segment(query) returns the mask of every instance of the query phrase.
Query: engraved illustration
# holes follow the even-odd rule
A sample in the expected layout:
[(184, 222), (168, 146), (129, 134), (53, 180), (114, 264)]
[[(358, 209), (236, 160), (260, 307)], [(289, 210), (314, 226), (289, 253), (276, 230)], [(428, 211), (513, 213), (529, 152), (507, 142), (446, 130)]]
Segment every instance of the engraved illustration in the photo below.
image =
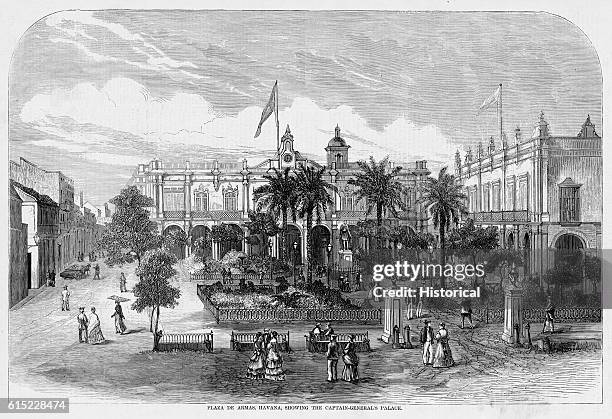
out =
[(15, 47), (9, 78), (9, 397), (65, 397), (82, 402), (247, 404), (431, 404), (602, 403), (602, 76), (596, 52), (581, 29), (561, 17), (539, 12), (243, 11), (166, 10), (73, 10), (56, 12), (33, 23)]

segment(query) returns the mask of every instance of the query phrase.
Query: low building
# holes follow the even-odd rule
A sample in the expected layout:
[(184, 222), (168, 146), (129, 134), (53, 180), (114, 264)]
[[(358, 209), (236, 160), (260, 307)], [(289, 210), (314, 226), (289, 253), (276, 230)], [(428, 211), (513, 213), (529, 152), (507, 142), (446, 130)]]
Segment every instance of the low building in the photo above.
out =
[[(264, 176), (272, 172), (274, 168), (295, 170), (302, 164), (321, 168), (321, 163), (306, 158), (295, 149), (293, 135), (288, 126), (282, 138), (278, 154), (251, 165), (246, 158), (240, 163), (202, 160), (179, 163), (164, 162), (158, 159), (139, 165), (130, 183), (138, 187), (141, 193), (153, 199), (155, 205), (150, 209), (152, 217), (158, 224), (161, 232), (165, 234), (174, 229), (183, 230), (193, 242), (200, 237), (208, 237), (212, 226), (224, 223), (247, 237), (245, 223), (248, 219), (248, 211), (254, 209), (253, 190), (267, 182)], [(357, 163), (349, 160), (349, 146), (336, 126), (335, 134), (325, 149), (327, 154), (326, 165), (329, 169), (325, 179), (337, 187), (337, 192), (332, 194), (334, 203), (312, 229), (315, 263), (326, 263), (329, 257), (335, 260), (339, 247), (340, 228), (345, 225), (352, 231), (359, 220), (376, 218), (374, 213), (366, 217), (365, 203), (357, 201), (354, 187), (348, 183), (359, 169)], [(426, 229), (427, 215), (416, 202), (420, 195), (420, 186), (430, 173), (425, 160), (403, 164), (397, 179), (406, 187), (405, 202), (410, 210), (400, 212), (397, 219), (386, 214), (387, 221), (410, 226), (416, 230)], [(289, 224), (287, 246), (290, 254), (298, 261), (305, 259), (306, 238), (304, 221), (298, 220)], [(250, 252), (253, 248), (245, 241), (233, 243), (211, 243), (213, 257), (220, 258), (230, 248)], [(188, 255), (189, 247), (178, 252), (179, 258)], [(273, 256), (278, 254), (277, 242), (273, 240)], [(330, 242), (333, 250), (328, 255), (326, 250)]]
[(28, 288), (38, 288), (45, 285), (49, 272), (56, 269), (55, 243), (59, 234), (59, 205), (48, 196), (40, 194), (31, 188), (26, 187), (11, 180), (11, 185), (21, 200), (21, 209), (22, 223), (27, 224), (27, 251), (28, 267), (27, 276)]
[(28, 255), (28, 225), (22, 222), (22, 200), (13, 185), (9, 185), (9, 197), (10, 201), (9, 210), (10, 245), (9, 250), (9, 307), (13, 306), (28, 295), (28, 289), (31, 288), (31, 277), (29, 274), (31, 267)]

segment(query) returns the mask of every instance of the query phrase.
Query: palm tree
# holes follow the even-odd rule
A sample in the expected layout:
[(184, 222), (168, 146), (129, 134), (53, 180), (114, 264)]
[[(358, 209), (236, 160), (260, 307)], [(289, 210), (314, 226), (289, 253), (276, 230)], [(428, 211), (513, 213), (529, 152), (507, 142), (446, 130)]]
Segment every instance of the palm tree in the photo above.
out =
[(286, 244), (287, 226), (289, 211), (294, 222), (296, 218), (296, 197), (295, 178), (290, 173), (290, 168), (286, 168), (281, 171), (275, 168), (273, 174), (267, 174), (263, 176), (269, 183), (261, 186), (254, 190), (254, 196), (257, 203), (257, 211), (261, 210), (262, 208), (266, 208), (278, 217), (280, 215), (282, 218), (282, 231), (280, 247), (282, 250), (280, 254), (280, 260), (286, 259), (288, 250)]
[[(384, 215), (388, 210), (393, 216), (397, 217), (397, 207), (405, 211), (406, 207), (402, 196), (404, 188), (396, 178), (402, 168), (398, 166), (390, 169), (388, 156), (377, 163), (374, 158), (370, 157), (369, 162), (363, 161), (356, 162), (361, 170), (355, 174), (355, 178), (349, 180), (348, 183), (357, 187), (357, 202), (365, 200), (366, 204), (366, 217), (374, 210), (376, 211), (376, 222), (379, 232), (382, 225), (382, 220)], [(378, 247), (380, 247), (380, 240), (378, 240)]]
[(333, 205), (333, 200), (328, 190), (336, 191), (336, 187), (323, 179), (326, 167), (317, 168), (308, 166), (302, 164), (296, 174), (295, 183), (295, 190), (297, 198), (297, 204), (296, 208), (299, 216), (306, 219), (307, 255), (307, 277), (309, 284), (312, 280), (312, 272), (310, 267), (314, 256), (311, 233), (313, 218), (314, 215), (319, 223), (323, 214), (329, 206)]
[(467, 214), (467, 210), (465, 203), (467, 196), (461, 192), (461, 185), (456, 182), (454, 176), (447, 173), (447, 168), (443, 167), (438, 174), (438, 178), (429, 176), (423, 187), (423, 193), (420, 200), (429, 211), (433, 219), (434, 227), (439, 228), (440, 246), (443, 254), (446, 243), (446, 233), (450, 228), (452, 224), (457, 225), (462, 214)]

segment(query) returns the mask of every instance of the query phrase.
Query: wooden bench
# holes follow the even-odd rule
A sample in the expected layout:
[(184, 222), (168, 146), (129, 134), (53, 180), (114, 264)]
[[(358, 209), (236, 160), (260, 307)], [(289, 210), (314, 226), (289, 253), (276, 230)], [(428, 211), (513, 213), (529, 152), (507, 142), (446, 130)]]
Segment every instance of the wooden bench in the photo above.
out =
[[(343, 349), (349, 341), (351, 335), (355, 336), (354, 344), (357, 352), (367, 352), (371, 351), (370, 342), (367, 331), (364, 333), (336, 333), (338, 343), (341, 349)], [(319, 353), (323, 353), (327, 352), (328, 345), (330, 341), (327, 337), (322, 334), (314, 334), (311, 332), (307, 335), (305, 335), (306, 342), (306, 346), (309, 352)]]
[(159, 351), (180, 351), (185, 350), (196, 351), (213, 352), (214, 344), (213, 333), (211, 329), (211, 333), (163, 333), (157, 346)]
[[(236, 332), (232, 331), (230, 342), (230, 349), (237, 351), (248, 351), (253, 350), (256, 337), (258, 333), (246, 332)], [(291, 352), (290, 343), (290, 334), (288, 330), (286, 333), (279, 333), (277, 338), (280, 351), (285, 352)]]

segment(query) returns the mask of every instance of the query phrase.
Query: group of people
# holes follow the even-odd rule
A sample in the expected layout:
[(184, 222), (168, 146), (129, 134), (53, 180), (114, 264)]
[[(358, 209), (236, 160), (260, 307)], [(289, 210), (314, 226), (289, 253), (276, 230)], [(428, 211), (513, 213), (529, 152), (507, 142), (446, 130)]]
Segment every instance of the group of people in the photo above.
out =
[(253, 346), (253, 352), (250, 358), (247, 370), (247, 377), (254, 380), (258, 380), (285, 381), (285, 374), (282, 368), (283, 360), (280, 351), (277, 332), (266, 329), (262, 332), (257, 332)]
[(449, 334), (444, 323), (443, 322), (439, 324), (439, 330), (435, 333), (430, 321), (426, 319), (420, 333), (420, 341), (423, 346), (423, 352), (422, 357), (424, 365), (431, 365), (435, 368), (445, 368), (453, 366), (454, 362), (451, 349), (449, 343)]
[[(105, 339), (101, 329), (100, 320), (95, 307), (91, 307), (89, 317), (85, 313), (85, 307), (81, 306), (79, 309), (79, 314), (77, 315), (79, 342), (82, 343), (99, 344), (105, 342)], [(115, 325), (116, 333), (123, 335), (127, 329), (125, 323), (125, 319), (122, 308), (119, 301), (116, 301), (115, 306), (115, 310), (111, 317), (115, 319)]]
[(352, 383), (357, 383), (359, 380), (359, 373), (358, 371), (359, 359), (356, 352), (355, 341), (355, 335), (349, 335), (349, 341), (344, 345), (344, 349), (337, 341), (337, 335), (331, 334), (326, 354), (327, 364), (328, 382), (334, 382), (338, 381), (337, 374), (337, 367), (340, 354), (342, 354), (342, 359), (344, 363), (344, 368), (342, 374), (342, 380)]

